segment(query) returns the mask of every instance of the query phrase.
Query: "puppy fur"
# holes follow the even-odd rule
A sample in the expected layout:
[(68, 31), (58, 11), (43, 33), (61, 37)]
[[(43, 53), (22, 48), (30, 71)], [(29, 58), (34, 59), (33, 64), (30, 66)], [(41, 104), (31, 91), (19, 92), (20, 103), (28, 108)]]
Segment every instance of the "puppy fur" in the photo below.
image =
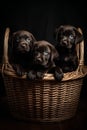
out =
[(79, 32), (77, 28), (71, 25), (62, 25), (58, 27), (57, 27), (54, 33), (54, 37), (56, 41), (57, 45), (56, 43), (56, 48), (58, 52), (60, 57), (56, 62), (56, 64), (58, 64), (61, 69), (62, 67), (62, 69), (64, 73), (74, 71), (77, 69), (79, 62), (77, 55), (76, 49), (76, 45), (82, 41), (83, 39), (83, 35)]
[(32, 49), (33, 44), (36, 40), (32, 33), (28, 32), (30, 31), (22, 30), (21, 30), (14, 32), (11, 36), (10, 34), (9, 43), (11, 52), (10, 57), (11, 55), (10, 59), (10, 63), (13, 64), (13, 67), (17, 74), (17, 75), (22, 76), (24, 75), (29, 66), (29, 60), (31, 56), (30, 57), (30, 53)]
[(44, 74), (50, 72), (51, 69), (55, 70), (54, 71), (54, 76), (58, 81), (62, 79), (63, 75), (62, 71), (60, 70), (62, 69), (57, 69), (57, 71), (53, 68), (56, 68), (55, 63), (55, 59), (59, 57), (57, 56), (59, 56), (55, 47), (50, 43), (46, 41), (43, 40), (41, 41), (34, 42), (34, 45), (32, 53), (32, 58), (33, 62), (32, 63), (32, 67), (28, 74), (28, 78), (31, 79), (42, 79), (44, 76)]

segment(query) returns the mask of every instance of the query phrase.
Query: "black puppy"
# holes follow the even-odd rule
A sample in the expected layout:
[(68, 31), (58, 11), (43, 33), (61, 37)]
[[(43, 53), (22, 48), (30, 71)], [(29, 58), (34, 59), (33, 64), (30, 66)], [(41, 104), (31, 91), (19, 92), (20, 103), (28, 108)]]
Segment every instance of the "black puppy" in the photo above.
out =
[(41, 79), (43, 78), (45, 73), (50, 72), (52, 72), (49, 70), (53, 69), (54, 71), (53, 73), (55, 78), (59, 81), (62, 80), (63, 76), (62, 70), (59, 68), (55, 66), (55, 59), (58, 58), (59, 55), (58, 55), (57, 51), (54, 46), (50, 43), (46, 41), (42, 40), (44, 41), (40, 41), (34, 42), (34, 45), (32, 54), (32, 58), (33, 62), (32, 63), (32, 67), (28, 74), (28, 78), (31, 79)]
[(76, 50), (76, 45), (82, 41), (83, 40), (83, 36), (78, 30), (76, 27), (69, 25), (61, 25), (60, 27), (56, 28), (55, 33), (54, 32), (55, 39), (57, 43), (56, 48), (59, 53), (60, 58), (57, 60), (56, 64), (58, 64), (62, 69), (64, 73), (74, 71), (77, 69), (79, 63)]
[(34, 41), (36, 41), (36, 40), (32, 33), (29, 32), (25, 30), (20, 30), (16, 32), (15, 32), (11, 35), (9, 39), (11, 49), (10, 47), (11, 52), (12, 51), (10, 55), (11, 56), (10, 59), (11, 64), (13, 64), (13, 68), (14, 68), (17, 74), (17, 75), (21, 76), (24, 75), (29, 66), (29, 60), (31, 56), (30, 57), (30, 52), (31, 52)]

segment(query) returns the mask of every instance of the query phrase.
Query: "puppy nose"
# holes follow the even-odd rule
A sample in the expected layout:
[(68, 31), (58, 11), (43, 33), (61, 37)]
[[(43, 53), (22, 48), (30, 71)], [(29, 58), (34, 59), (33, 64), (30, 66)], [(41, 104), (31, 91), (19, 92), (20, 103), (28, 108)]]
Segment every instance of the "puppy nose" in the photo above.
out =
[(67, 41), (63, 41), (62, 45), (63, 44), (65, 47), (67, 45)]
[(38, 57), (37, 60), (39, 62), (41, 62), (42, 61), (40, 57)]
[(62, 42), (62, 43), (65, 47), (68, 43), (68, 39), (66, 38), (64, 38)]
[(26, 43), (22, 43), (21, 47), (22, 46), (24, 48), (26, 48), (27, 44), (26, 46)]
[(41, 56), (42, 55), (38, 54), (35, 59), (37, 63), (38, 61), (40, 63), (42, 61)]

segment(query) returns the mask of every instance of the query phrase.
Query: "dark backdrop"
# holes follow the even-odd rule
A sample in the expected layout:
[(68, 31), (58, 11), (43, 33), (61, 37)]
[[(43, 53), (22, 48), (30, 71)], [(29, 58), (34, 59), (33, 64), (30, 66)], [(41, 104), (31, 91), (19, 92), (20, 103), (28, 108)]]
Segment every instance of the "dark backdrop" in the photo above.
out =
[[(67, 1), (62, 0), (47, 2), (39, 1), (41, 2), (35, 1), (25, 1), (25, 2), (21, 0), (20, 2), (20, 0), (17, 2), (13, 2), (15, 1), (9, 2), (5, 2), (5, 4), (1, 5), (0, 6), (0, 34), (1, 42), (3, 39), (3, 35), (6, 27), (10, 27), (11, 31), (12, 32), (21, 29), (25, 29), (33, 33), (37, 40), (41, 40), (43, 39), (48, 41), (52, 43), (53, 44), (55, 44), (54, 37), (53, 39), (53, 34), (55, 27), (60, 25), (63, 24), (71, 24), (77, 27), (81, 27), (83, 31), (85, 40), (86, 40), (87, 30), (86, 32), (87, 26), (86, 9), (86, 5), (84, 1), (85, 0), (77, 2)], [(85, 61), (86, 63), (86, 58)], [(2, 52), (2, 49), (1, 50)]]
[[(87, 64), (87, 60), (86, 56), (87, 46), (86, 44), (87, 40), (86, 36), (87, 34), (87, 23), (86, 4), (85, 2), (80, 0), (79, 2), (77, 1), (65, 1), (64, 3), (64, 0), (53, 1), (49, 2), (50, 1), (45, 2), (41, 1), (40, 2), (36, 1), (24, 1), (20, 0), (16, 2), (13, 1), (9, 2), (10, 1), (5, 2), (3, 5), (0, 5), (0, 62), (2, 59), (2, 51), (4, 32), (6, 28), (6, 27), (10, 27), (12, 33), (13, 32), (21, 29), (25, 29), (29, 31), (34, 35), (37, 40), (41, 40), (43, 39), (48, 41), (52, 43), (53, 44), (55, 44), (54, 37), (53, 39), (53, 34), (55, 27), (60, 25), (63, 24), (69, 24), (73, 25), (77, 27), (81, 27), (83, 31), (84, 38), (85, 44), (85, 64)], [(87, 89), (85, 89), (84, 94), (86, 93)], [(86, 82), (85, 80), (85, 84), (84, 86), (86, 86)], [(87, 87), (83, 87), (85, 88)]]

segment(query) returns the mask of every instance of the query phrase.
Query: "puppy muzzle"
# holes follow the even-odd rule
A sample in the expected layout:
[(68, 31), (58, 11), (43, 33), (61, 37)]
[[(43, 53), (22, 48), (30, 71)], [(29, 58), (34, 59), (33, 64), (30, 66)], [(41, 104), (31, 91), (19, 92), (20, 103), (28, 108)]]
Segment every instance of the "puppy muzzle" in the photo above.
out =
[(28, 51), (26, 52), (30, 51), (30, 47), (27, 43), (23, 42), (21, 42), (19, 48), (18, 46), (18, 50), (23, 51)]
[(61, 43), (62, 46), (66, 48), (72, 48), (72, 43), (71, 45), (70, 41), (66, 40), (62, 40)]
[(38, 64), (42, 64), (43, 61), (42, 60), (40, 57), (36, 57), (34, 60), (35, 63)]

